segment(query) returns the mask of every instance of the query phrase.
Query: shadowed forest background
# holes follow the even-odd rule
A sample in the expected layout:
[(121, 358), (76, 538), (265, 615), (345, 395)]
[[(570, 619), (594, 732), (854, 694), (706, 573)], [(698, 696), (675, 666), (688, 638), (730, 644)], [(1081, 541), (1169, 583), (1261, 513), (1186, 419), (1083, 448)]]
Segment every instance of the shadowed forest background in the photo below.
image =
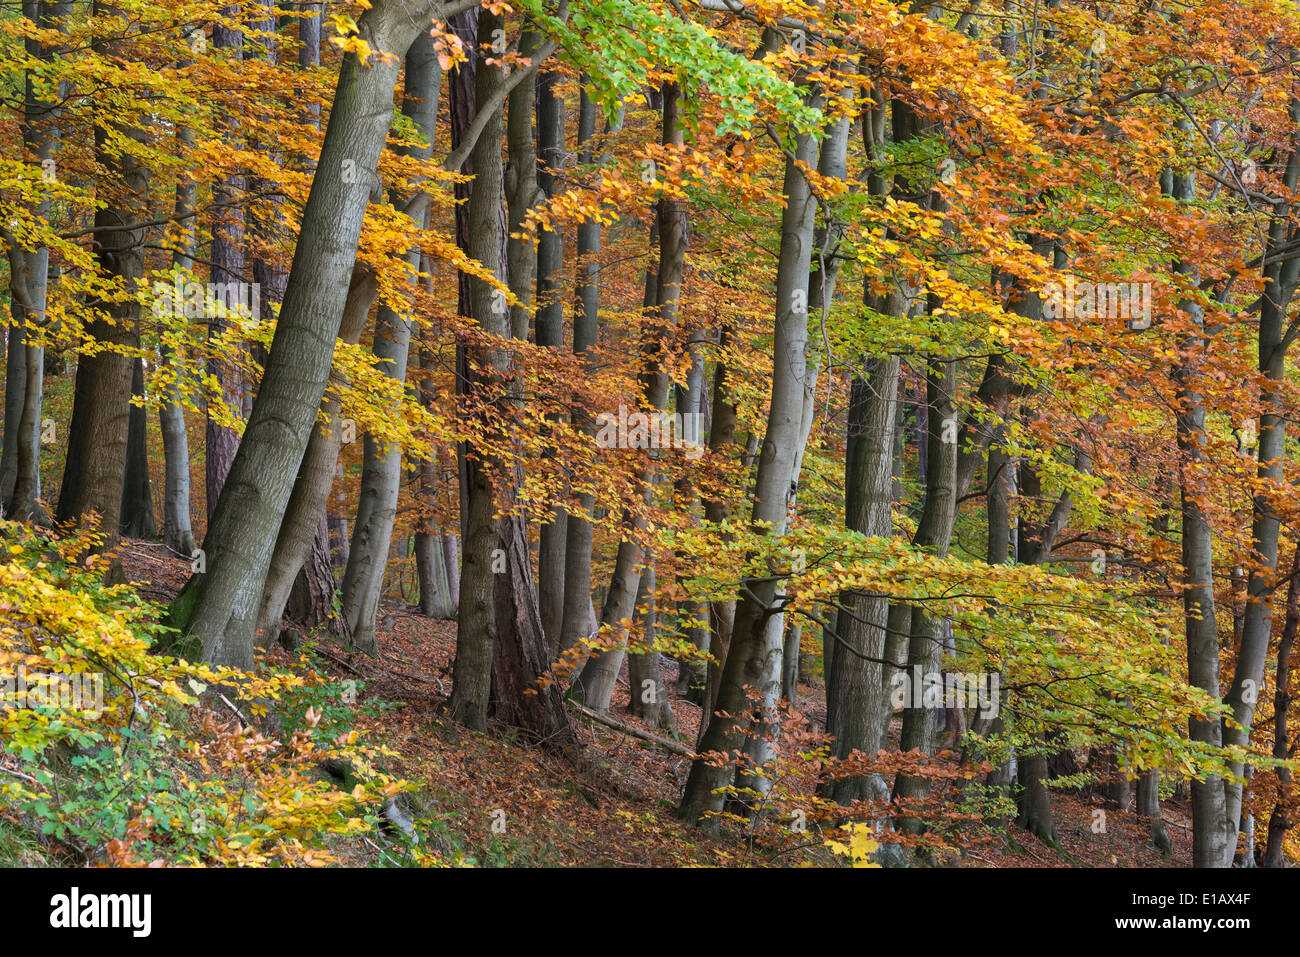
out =
[(0, 3), (0, 273), (8, 300), (0, 474), (0, 863), (31, 866), (144, 865), (1290, 866), (1297, 857), (1293, 662), (1300, 610), (1295, 291), (1300, 278), (1300, 13), (1279, 0), (1168, 2), (797, 0), (361, 0), (355, 3), (28, 0)]

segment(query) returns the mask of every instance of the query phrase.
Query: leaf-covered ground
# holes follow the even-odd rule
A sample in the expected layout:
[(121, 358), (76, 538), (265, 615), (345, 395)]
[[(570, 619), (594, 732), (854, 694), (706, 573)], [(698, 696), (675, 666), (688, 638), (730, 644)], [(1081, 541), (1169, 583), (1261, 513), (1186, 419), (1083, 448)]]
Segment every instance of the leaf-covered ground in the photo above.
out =
[[(688, 760), (624, 733), (575, 717), (587, 764), (579, 770), (518, 739), (510, 729), (494, 725), (486, 735), (464, 731), (439, 712), (450, 690), (455, 622), (431, 620), (390, 601), (379, 615), (379, 656), (371, 659), (331, 645), (317, 648), (317, 663), (337, 681), (358, 681), (357, 726), (400, 755), (385, 770), (415, 783), (406, 804), (421, 833), (441, 860), (497, 866), (838, 866), (838, 860), (822, 844), (834, 829), (766, 827), (756, 834), (709, 839), (676, 819), (673, 813), (688, 771)], [(1097, 787), (1076, 791), (1054, 790), (1051, 796), (1060, 845), (1054, 849), (1014, 826), (1004, 833), (971, 835), (969, 843), (939, 857), (944, 864), (975, 867), (1190, 867), (1190, 817), (1184, 801), (1163, 800), (1165, 827), (1174, 847), (1168, 860), (1148, 844), (1148, 823), (1107, 803)], [(128, 542), (123, 555), (125, 572), (146, 599), (169, 599), (189, 575), (189, 565), (152, 542)], [(368, 838), (331, 849), (342, 862), (358, 866), (382, 865), (393, 860), (386, 847)], [(799, 709), (817, 727), (825, 716), (824, 689), (806, 684), (800, 687)], [(682, 741), (692, 743), (698, 730), (699, 708), (675, 696), (673, 704)], [(612, 705), (612, 714), (619, 722), (644, 727), (629, 712), (625, 669)], [(674, 663), (665, 661), (665, 686), (676, 688)], [(1096, 809), (1105, 810), (1105, 832), (1098, 831)], [(284, 665), (293, 657), (278, 649), (271, 656)]]

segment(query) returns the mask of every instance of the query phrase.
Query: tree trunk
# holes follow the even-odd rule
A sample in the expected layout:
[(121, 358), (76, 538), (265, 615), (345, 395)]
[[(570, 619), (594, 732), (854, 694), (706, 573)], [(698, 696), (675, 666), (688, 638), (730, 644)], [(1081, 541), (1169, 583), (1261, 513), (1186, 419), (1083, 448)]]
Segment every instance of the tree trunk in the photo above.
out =
[[(490, 704), (494, 636), (494, 575), (507, 572), (504, 552), (493, 555), (500, 547), (489, 461), (467, 442), (462, 444), (461, 484), (464, 548), (452, 692), (448, 705), (452, 719), (474, 730), (485, 731)], [(499, 276), (502, 267), (500, 246), (504, 238), (497, 222), (502, 211), (502, 175), (500, 155), (502, 123), (499, 109), (490, 119), (462, 172), (474, 175), (464, 227), (458, 217), (458, 242), (467, 243), (467, 252), (488, 271)], [(489, 95), (499, 79), (500, 68), (488, 65), (478, 56), (456, 67), (450, 76), (453, 149), (474, 116), (476, 101)], [(499, 349), (476, 349), (463, 345), (458, 346), (457, 369), (458, 394), (473, 397), (486, 389), (502, 389), (508, 360)], [(494, 307), (498, 300), (491, 285), (461, 273), (462, 288), (468, 291), (469, 312), (485, 331), (502, 336), (510, 335), (508, 312)], [(500, 19), (473, 9), (448, 21), (448, 25), (471, 49), (475, 43), (489, 43)]]
[(654, 730), (665, 730), (676, 737), (676, 722), (669, 691), (662, 678), (662, 664), (660, 652), (652, 647), (657, 638), (656, 572), (653, 564), (647, 564), (639, 585), (637, 600), (637, 614), (640, 620), (640, 644), (651, 649), (640, 653), (631, 653), (628, 657), (629, 695), (629, 712), (641, 718), (648, 727)]
[[(247, 186), (244, 176), (235, 174), (222, 177), (213, 187), (214, 216), (212, 230), (210, 282), (232, 290), (244, 282), (244, 210), (240, 205)], [(219, 423), (213, 416), (209, 396), (205, 438), (205, 486), (207, 510), (210, 524), (223, 487), (240, 444), (240, 436), (237, 430)], [(242, 415), (248, 385), (245, 375), (235, 359), (218, 354), (208, 359), (208, 372), (217, 385), (220, 401), (233, 415)], [(217, 23), (213, 28), (213, 45), (215, 49), (232, 51), (227, 55), (234, 60), (243, 60), (243, 32)], [(208, 317), (208, 338), (210, 342), (221, 336), (229, 327), (224, 317), (230, 313), (219, 298), (214, 314)], [(233, 140), (239, 135), (235, 121), (226, 113), (223, 133)], [(234, 4), (223, 8), (223, 15), (238, 20), (241, 5)]]
[[(944, 423), (952, 420), (957, 381), (955, 360), (931, 359), (926, 382), (928, 462), (924, 510), (914, 541), (916, 548), (942, 558), (947, 556), (956, 515), (956, 484), (957, 444)], [(907, 678), (914, 681), (918, 673), (924, 681), (941, 674), (944, 649), (942, 640), (943, 622), (917, 606), (912, 609)], [(913, 700), (903, 711), (900, 751), (915, 750), (927, 756), (935, 750), (939, 710)], [(930, 791), (929, 778), (900, 774), (895, 782), (895, 796), (903, 800), (924, 798)], [(908, 830), (915, 830), (915, 819), (908, 819)]]
[[(370, 173), (376, 166), (391, 120), (397, 62), (423, 27), (430, 6), (408, 9), (392, 2), (376, 2), (358, 21), (361, 36), (380, 54), (363, 67), (352, 52), (345, 56), (321, 155), (303, 217), (298, 242), (279, 321), (259, 393), (205, 541), (207, 574), (191, 580), (173, 605), (171, 620), (200, 643), (205, 660), (245, 668), (252, 666), (253, 633), (276, 537), (324, 394), (370, 191)], [(361, 177), (346, 175), (350, 158)]]
[[(523, 197), (511, 207), (512, 220), (516, 214), (516, 205), (523, 211), (537, 199), (550, 200), (556, 193), (556, 178), (564, 163), (565, 131), (564, 101), (555, 92), (561, 78), (554, 70), (540, 75), (536, 88), (538, 150), (534, 164), (536, 176), (530, 178), (519, 172), (519, 192), (528, 194), (526, 205)], [(557, 505), (541, 526), (538, 559), (538, 585), (542, 623), (553, 653), (557, 653), (561, 644), (564, 618), (567, 529), (567, 511)], [(563, 307), (560, 284), (562, 267), (563, 237), (556, 230), (541, 230), (536, 255), (537, 285), (536, 345), (559, 350), (563, 346)], [(516, 118), (515, 95), (524, 96), (518, 87), (511, 101), (511, 154), (518, 154), (521, 163), (532, 159), (531, 150), (524, 150), (525, 135), (515, 132), (516, 123), (522, 128), (524, 121)], [(531, 121), (532, 95), (517, 111)], [(526, 143), (531, 146), (531, 122), (528, 121)], [(522, 256), (522, 251), (511, 250), (514, 256)]]
[[(153, 508), (147, 449), (147, 412), (145, 406), (132, 404), (130, 408), (125, 472), (121, 508), (120, 529), (122, 534), (129, 537), (153, 539), (157, 534)], [(132, 395), (142, 400), (145, 396), (143, 358), (138, 356), (133, 360), (132, 383)]]
[[(837, 616), (838, 635), (827, 671), (827, 731), (834, 736), (833, 754), (842, 760), (855, 751), (874, 755), (883, 745), (890, 715), (888, 691), (882, 666), (890, 601), (884, 596), (853, 592), (840, 597), (847, 613)], [(897, 356), (868, 361), (864, 378), (853, 377), (850, 388), (845, 494), (847, 527), (868, 536), (886, 538), (892, 535), (892, 465), (900, 364)], [(843, 805), (855, 800), (886, 797), (889, 791), (883, 780), (876, 775), (834, 779), (825, 789), (825, 796)]]
[[(47, 522), (48, 517), (41, 503), (40, 461), (44, 351), (37, 329), (45, 325), (49, 264), (49, 248), (41, 247), (29, 250), (11, 250), (11, 316), (4, 444), (0, 464), (0, 501), (7, 517), (20, 521)], [(48, 99), (42, 99), (32, 70), (25, 75), (22, 133), (24, 147), (43, 168), (54, 163), (59, 134), (55, 124), (69, 85), (61, 82)], [(72, 3), (23, 0), (23, 15), (41, 28), (65, 31), (65, 20), (72, 12)], [(24, 41), (26, 55), (49, 63), (58, 55), (55, 48), (29, 38)], [(41, 197), (31, 211), (38, 220), (50, 217), (50, 200)], [(15, 264), (22, 266), (15, 277)]]
[[(817, 138), (807, 134), (797, 135), (795, 153), (786, 163), (783, 192), (786, 202), (782, 217), (780, 257), (778, 261), (771, 403), (756, 481), (753, 517), (767, 535), (780, 539), (784, 534), (805, 404), (808, 332), (808, 288), (817, 202), (800, 166), (812, 167), (817, 158)], [(779, 672), (780, 634), (773, 648), (766, 622), (778, 593), (778, 580), (769, 577), (747, 580), (738, 607), (714, 706), (721, 716), (711, 719), (701, 741), (700, 751), (728, 754), (743, 745), (748, 710), (747, 687), (761, 691), (765, 676)], [(699, 759), (692, 764), (680, 810), (683, 819), (716, 831), (725, 795), (721, 792), (735, 772), (729, 762), (717, 767)], [(821, 98), (816, 94), (808, 95), (813, 106)]]
[[(577, 509), (569, 511), (566, 520), (564, 587), (561, 633), (555, 652), (562, 654), (592, 635), (589, 626), (589, 614), (593, 604), (591, 589), (592, 526), (586, 517), (594, 510), (594, 497), (587, 492), (576, 495)], [(573, 351), (580, 359), (598, 339), (599, 288), (597, 283), (601, 234), (599, 221), (581, 222), (577, 228), (577, 263), (576, 298), (573, 323)], [(584, 88), (580, 100), (578, 134), (579, 163), (586, 165), (594, 162), (596, 158), (589, 145), (595, 131), (596, 106)], [(590, 436), (594, 435), (594, 417), (583, 409), (574, 409), (573, 431)]]
[[(1286, 452), (1285, 361), (1290, 342), (1285, 336), (1288, 308), (1300, 277), (1300, 256), (1294, 253), (1265, 268), (1258, 334), (1258, 367), (1262, 375), (1258, 437), (1258, 476), (1261, 488), (1254, 496), (1247, 601), (1231, 686), (1223, 700), (1232, 708), (1233, 724), (1224, 720), (1221, 735), (1225, 747), (1248, 746), (1258, 698), (1263, 688), (1265, 663), (1272, 634), (1274, 594), (1281, 524), (1278, 499), (1282, 486)], [(1289, 200), (1279, 200), (1272, 214), (1267, 251), (1288, 245), (1294, 238)], [(1292, 196), (1300, 183), (1300, 150), (1294, 142), (1282, 177), (1283, 195)], [(1230, 826), (1242, 813), (1243, 786), (1225, 777), (1225, 813)], [(1300, 124), (1300, 99), (1293, 99), (1289, 106), (1291, 124)], [(1244, 773), (1240, 762), (1230, 763), (1234, 776)]]
[[(659, 201), (656, 229), (652, 230), (651, 266), (647, 269), (643, 310), (641, 377), (644, 402), (654, 413), (666, 409), (669, 381), (665, 366), (666, 357), (660, 354), (660, 342), (677, 328), (685, 263), (687, 237), (685, 207), (681, 201), (664, 195)], [(615, 567), (600, 615), (600, 632), (614, 635), (612, 646), (591, 658), (582, 671), (583, 704), (599, 712), (607, 711), (624, 655), (624, 622), (632, 620), (643, 567), (644, 551), (637, 541), (645, 527), (645, 518), (638, 513), (630, 519), (630, 532), (619, 545)], [(682, 143), (680, 89), (671, 81), (662, 87), (662, 142), (669, 147), (680, 147)], [(645, 489), (644, 501), (648, 504), (654, 471), (647, 455), (638, 469), (637, 484)], [(658, 262), (652, 250), (658, 237)]]
[[(279, 636), (280, 622), (297, 581), (312, 594), (324, 591), (324, 569), (317, 571), (318, 582), (301, 581), (310, 555), (319, 548), (324, 554), (319, 558), (311, 557), (329, 569), (328, 581), (329, 591), (324, 607), (312, 612), (310, 624), (332, 621), (332, 632), (342, 640), (350, 636), (346, 617), (333, 616), (334, 577), (330, 551), (330, 530), (326, 509), (338, 462), (342, 435), (337, 390), (347, 383), (342, 373), (331, 369), (330, 380), (334, 387), (321, 402), (321, 417), (314, 423), (277, 535), (263, 591), (256, 627), (262, 646), (268, 646)], [(354, 269), (338, 333), (339, 342), (356, 345), (378, 291), (377, 277), (367, 268)], [(322, 520), (326, 524), (323, 539), (320, 530)]]
[[(375, 626), (401, 486), (401, 448), (393, 443), (385, 446), (370, 432), (364, 438), (363, 471), (357, 515), (342, 587), (342, 608), (355, 648), (370, 655), (377, 652)], [(431, 35), (426, 30), (419, 34), (406, 54), (403, 111), (428, 145), (410, 150), (408, 154), (425, 161), (431, 157), (441, 75)], [(381, 304), (377, 317), (373, 349), (377, 363), (386, 375), (398, 381), (405, 381), (411, 334), (411, 323), (389, 306)], [(413, 247), (404, 258), (410, 273), (418, 273), (420, 250)], [(425, 214), (423, 204), (411, 214), (413, 227), (423, 225)], [(391, 198), (395, 207), (404, 204), (411, 198), (396, 192)]]
[[(1285, 622), (1277, 653), (1274, 702), (1273, 757), (1284, 759), (1292, 757), (1288, 720), (1288, 715), (1291, 698), (1290, 689), (1291, 658), (1297, 632), (1300, 627), (1300, 548), (1296, 548), (1293, 558), (1287, 593)], [(1262, 866), (1275, 868), (1285, 866), (1284, 841), (1287, 832), (1293, 825), (1291, 807), (1293, 800), (1293, 776), (1289, 767), (1279, 766), (1276, 770), (1278, 781), (1278, 798), (1269, 819)]]
[[(1182, 555), (1189, 683), (1219, 698), (1220, 649), (1216, 618), (1213, 573), (1213, 531), (1201, 500), (1199, 472), (1204, 462), (1207, 442), (1205, 404), (1195, 385), (1195, 355), (1204, 349), (1204, 338), (1195, 334), (1182, 343), (1183, 358), (1173, 372), (1178, 386), (1177, 441), (1180, 454), (1180, 486), (1182, 517)], [(1236, 847), (1236, 817), (1229, 817), (1223, 779), (1214, 776), (1191, 782), (1193, 829), (1193, 867), (1227, 867)], [(1190, 719), (1190, 739), (1218, 747), (1224, 742), (1221, 721)], [(1194, 199), (1194, 175), (1190, 172), (1169, 174), (1172, 196), (1185, 203)], [(1181, 300), (1178, 305), (1196, 327), (1203, 327), (1203, 308), (1193, 300)], [(1175, 261), (1174, 272), (1195, 279), (1195, 266)]]
[[(88, 336), (110, 347), (94, 355), (82, 355), (78, 364), (67, 453), (57, 514), (59, 522), (85, 521), (93, 513), (98, 515), (106, 549), (118, 541), (119, 517), (125, 468), (133, 360), (124, 352), (136, 346), (140, 307), (137, 301), (96, 304), (96, 318), (86, 325)], [(144, 133), (137, 128), (119, 127), (113, 133), (97, 124), (95, 132), (96, 161), (109, 180), (119, 179), (123, 188), (122, 197), (95, 211), (96, 259), (105, 276), (119, 278), (126, 288), (133, 288), (143, 278), (145, 230), (137, 225), (145, 216), (141, 204), (147, 196), (147, 172), (134, 156), (116, 145), (116, 136), (141, 141)], [(107, 57), (121, 54), (117, 40), (96, 41), (96, 49)], [(110, 5), (96, 2), (92, 13), (106, 18), (118, 14)]]

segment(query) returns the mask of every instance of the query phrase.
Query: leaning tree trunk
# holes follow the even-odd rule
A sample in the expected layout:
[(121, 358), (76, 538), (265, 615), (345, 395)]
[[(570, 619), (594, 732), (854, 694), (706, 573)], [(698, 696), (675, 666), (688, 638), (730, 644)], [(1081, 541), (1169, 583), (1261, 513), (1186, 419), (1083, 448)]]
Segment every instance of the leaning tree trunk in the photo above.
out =
[[(685, 205), (678, 199), (665, 195), (658, 202), (658, 217), (652, 233), (651, 265), (647, 270), (643, 312), (648, 326), (642, 333), (642, 382), (644, 403), (655, 413), (666, 408), (669, 380), (658, 344), (677, 328), (684, 274), (687, 236)], [(616, 634), (613, 646), (590, 659), (581, 674), (584, 703), (597, 711), (607, 711), (623, 658), (625, 645), (622, 623), (632, 619), (644, 563), (644, 550), (638, 542), (645, 529), (645, 519), (638, 513), (631, 518), (631, 531), (619, 545), (610, 586), (600, 615), (600, 631)], [(669, 147), (682, 146), (680, 90), (675, 83), (665, 83), (662, 92), (662, 142)], [(648, 460), (639, 470), (637, 483), (645, 489), (644, 503), (648, 504), (654, 474)], [(657, 263), (652, 252), (656, 235), (659, 249)]]
[[(643, 539), (646, 533), (646, 522), (642, 512), (629, 510), (625, 516), (624, 537), (618, 547), (611, 579), (602, 604), (597, 633), (606, 635), (605, 646), (586, 661), (578, 679), (584, 705), (596, 711), (607, 711), (626, 656), (626, 622), (632, 621), (645, 558)], [(652, 327), (642, 338), (642, 363), (645, 401), (657, 412), (666, 403), (667, 378), (656, 371), (655, 345), (659, 338), (657, 328)], [(660, 217), (652, 224), (650, 264), (646, 272), (642, 313), (647, 323), (657, 301), (660, 262), (655, 258), (655, 248), (660, 226)], [(643, 508), (650, 503), (654, 473), (644, 457), (636, 471), (636, 483), (642, 488), (641, 503)]]
[[(370, 191), (370, 172), (375, 169), (391, 121), (398, 60), (427, 22), (432, 5), (409, 9), (394, 2), (377, 2), (358, 20), (360, 35), (378, 55), (364, 67), (352, 52), (345, 56), (319, 162), (302, 219), (299, 238), (279, 320), (259, 392), (204, 543), (207, 573), (192, 579), (172, 606), (171, 621), (191, 638), (183, 652), (199, 650), (207, 661), (246, 668), (253, 664), (253, 635), (274, 543), (323, 397)], [(345, 175), (353, 163), (362, 176)]]
[[(342, 640), (349, 636), (346, 619), (333, 613), (334, 579), (329, 550), (329, 531), (326, 507), (337, 467), (342, 437), (338, 390), (346, 384), (346, 376), (332, 369), (329, 377), (333, 388), (322, 400), (320, 417), (314, 425), (278, 532), (263, 592), (255, 630), (263, 646), (268, 646), (279, 636), (281, 620), (297, 583), (299, 593), (323, 599), (305, 617), (307, 625), (331, 621), (333, 633)], [(355, 268), (338, 333), (340, 343), (356, 345), (378, 291), (377, 278), (369, 268)], [(318, 548), (324, 551), (324, 567), (312, 572), (306, 563)], [(300, 581), (305, 571), (316, 575), (317, 581)], [(322, 519), (326, 523), (323, 541), (320, 530)], [(323, 570), (329, 568), (328, 583)]]

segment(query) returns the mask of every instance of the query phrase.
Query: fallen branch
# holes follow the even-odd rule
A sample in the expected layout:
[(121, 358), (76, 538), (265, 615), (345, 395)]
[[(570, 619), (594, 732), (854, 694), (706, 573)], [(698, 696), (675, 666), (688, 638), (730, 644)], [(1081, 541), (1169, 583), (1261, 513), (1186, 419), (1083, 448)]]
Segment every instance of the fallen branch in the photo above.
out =
[(673, 753), (692, 759), (696, 757), (695, 751), (677, 742), (657, 736), (645, 731), (618, 721), (608, 716), (592, 710), (572, 700), (568, 700), (569, 706), (588, 718), (637, 738), (659, 746)]

